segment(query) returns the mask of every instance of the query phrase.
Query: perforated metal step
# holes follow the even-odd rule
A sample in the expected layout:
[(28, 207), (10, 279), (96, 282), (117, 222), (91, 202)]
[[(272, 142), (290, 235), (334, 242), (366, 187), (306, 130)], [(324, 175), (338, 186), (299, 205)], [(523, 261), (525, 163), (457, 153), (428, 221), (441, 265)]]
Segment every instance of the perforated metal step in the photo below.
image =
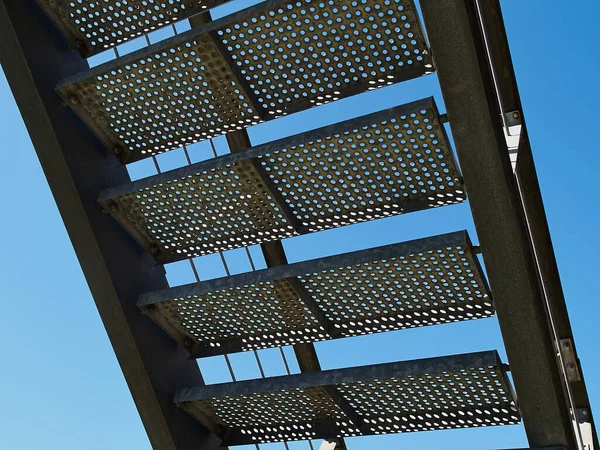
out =
[(199, 357), (272, 347), (488, 317), (495, 313), (485, 279), (466, 231), (453, 233), (262, 270), (144, 294), (137, 304), (194, 356)]
[(426, 99), (256, 147), (244, 152), (237, 153), (196, 164), (107, 190), (99, 198), (100, 203), (160, 262), (172, 261), (375, 219), (464, 201), (465, 197), (461, 179), (444, 129), (432, 99)]
[(357, 2), (340, 2), (336, 0), (279, 0), (265, 2), (223, 19), (212, 22), (65, 80), (57, 88), (60, 94), (107, 145), (124, 161), (131, 161), (249, 126), (262, 121), (372, 89), (423, 75), (432, 71), (430, 58), (414, 7), (411, 0), (372, 0)]
[(70, 41), (73, 47), (84, 56), (90, 56), (142, 35), (229, 1), (225, 0), (94, 0), (38, 0), (36, 1)]
[(498, 354), (494, 351), (484, 352), (319, 372), (182, 389), (176, 394), (175, 402), (195, 418), (219, 433), (224, 440), (223, 445), (237, 445), (266, 442), (446, 429), (515, 424), (521, 420), (511, 388)]

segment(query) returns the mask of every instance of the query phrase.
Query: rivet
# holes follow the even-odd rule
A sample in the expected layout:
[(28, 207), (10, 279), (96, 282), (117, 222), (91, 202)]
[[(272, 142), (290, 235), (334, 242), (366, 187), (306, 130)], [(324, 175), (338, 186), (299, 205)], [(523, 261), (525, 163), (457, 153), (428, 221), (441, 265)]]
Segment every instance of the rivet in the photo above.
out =
[(514, 111), (516, 112), (513, 112), (513, 118), (515, 118), (516, 119), (520, 117), (520, 115), (518, 111)]

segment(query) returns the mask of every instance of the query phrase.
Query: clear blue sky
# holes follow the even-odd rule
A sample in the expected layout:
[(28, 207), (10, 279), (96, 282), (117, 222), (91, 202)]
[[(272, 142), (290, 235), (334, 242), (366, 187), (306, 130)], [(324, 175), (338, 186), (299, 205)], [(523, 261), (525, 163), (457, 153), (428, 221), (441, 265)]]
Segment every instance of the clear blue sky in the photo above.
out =
[[(0, 373), (0, 449), (14, 450), (53, 449), (100, 450), (113, 449), (144, 450), (150, 446), (19, 113), (3, 74), (0, 78), (0, 202), (3, 212), (0, 230), (4, 258), (0, 258), (1, 303), (0, 334), (2, 361)], [(599, 98), (596, 80), (600, 71), (598, 18), (600, 14), (599, 1), (579, 1), (575, 10), (556, 0), (502, 1), (516, 71), (565, 293), (593, 408), (600, 415), (599, 301), (597, 289), (600, 217), (595, 193), (600, 159), (596, 135)], [(317, 344), (320, 359), (325, 369), (499, 348), (505, 358), (496, 318), (395, 332)], [(284, 242), (290, 261), (296, 261), (467, 228), (475, 238), (467, 203), (292, 239)], [(436, 76), (428, 76), (256, 127), (250, 132), (254, 144), (434, 94), (443, 112)], [(350, 439), (348, 443), (351, 450), (378, 448), (446, 448), (467, 449), (527, 447), (523, 426), (515, 426)], [(222, 357), (200, 362), (207, 382), (228, 381)], [(250, 353), (231, 357), (237, 374), (242, 378), (259, 376)], [(267, 375), (283, 374), (283, 366), (275, 351), (261, 351)], [(199, 262), (202, 278), (222, 276), (222, 269), (215, 258), (202, 258)], [(191, 281), (191, 272), (183, 263), (168, 267), (169, 280), (174, 284)], [(226, 256), (234, 271), (250, 270), (238, 251)], [(179, 164), (180, 152), (159, 158), (164, 170)], [(132, 167), (132, 177), (148, 176), (153, 171), (146, 162)], [(197, 145), (192, 150), (195, 159), (208, 157), (207, 146)], [(261, 446), (266, 450), (282, 450), (281, 444)], [(307, 443), (295, 443), (290, 449), (308, 449)]]

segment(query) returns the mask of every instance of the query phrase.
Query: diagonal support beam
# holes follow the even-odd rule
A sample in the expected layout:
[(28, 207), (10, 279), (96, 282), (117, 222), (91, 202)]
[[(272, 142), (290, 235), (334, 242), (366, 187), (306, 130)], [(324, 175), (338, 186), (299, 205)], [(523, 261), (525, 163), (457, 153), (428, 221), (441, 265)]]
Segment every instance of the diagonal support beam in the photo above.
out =
[[(301, 372), (313, 372), (321, 370), (316, 351), (312, 342), (305, 344), (298, 344), (293, 346)], [(267, 267), (273, 267), (281, 265), (287, 265), (288, 263), (283, 246), (281, 241), (273, 241), (261, 244), (261, 249), (263, 253)], [(241, 130), (227, 135), (227, 142), (232, 153), (242, 151), (250, 147), (251, 143), (246, 130)], [(346, 450), (344, 439), (340, 439), (339, 450)], [(354, 417), (358, 415), (354, 411)]]
[(509, 359), (529, 441), (531, 446), (566, 445), (570, 448), (577, 448), (552, 340), (521, 203), (511, 168), (500, 117), (500, 112), (486, 54), (474, 0), (422, 0), (421, 4), (436, 66), (476, 227), (484, 257), (500, 325)]
[(327, 333), (327, 334), (333, 338), (339, 338), (343, 337), (340, 329), (336, 328), (333, 321), (326, 316), (313, 297), (309, 294), (301, 283), (296, 277), (286, 279), (288, 282), (296, 292), (304, 304)]

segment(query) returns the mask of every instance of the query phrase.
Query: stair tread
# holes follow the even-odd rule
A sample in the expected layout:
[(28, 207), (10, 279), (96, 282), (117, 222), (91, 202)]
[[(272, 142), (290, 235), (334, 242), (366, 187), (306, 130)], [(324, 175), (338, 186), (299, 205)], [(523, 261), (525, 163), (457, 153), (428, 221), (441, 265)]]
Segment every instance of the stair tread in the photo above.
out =
[(179, 390), (174, 401), (199, 421), (219, 424), (222, 431), (223, 445), (237, 445), (333, 437), (339, 437), (514, 424), (519, 423), (520, 417), (512, 391), (497, 352), (484, 352), (358, 367), (188, 388)]
[(143, 294), (137, 304), (196, 357), (209, 356), (247, 350), (274, 347), (488, 317), (494, 314), (490, 292), (466, 231), (452, 233), (261, 270)]
[(109, 148), (124, 162), (129, 162), (253, 125), (266, 120), (376, 88), (420, 76), (432, 71), (430, 55), (411, 0), (369, 0), (356, 6), (339, 5), (338, 0), (287, 0), (266, 2), (196, 28), (89, 70), (61, 82), (56, 90)]
[(242, 152), (224, 156), (106, 190), (100, 195), (99, 202), (160, 262), (169, 262), (390, 216), (462, 202), (465, 196), (461, 178), (435, 104), (431, 98), (386, 110), (266, 144)]
[(37, 2), (82, 55), (88, 57), (163, 27), (192, 16), (213, 7), (226, 3), (231, 0), (172, 0), (165, 2), (150, 0), (87, 0), (84, 5), (82, 1), (68, 0), (37, 0)]

